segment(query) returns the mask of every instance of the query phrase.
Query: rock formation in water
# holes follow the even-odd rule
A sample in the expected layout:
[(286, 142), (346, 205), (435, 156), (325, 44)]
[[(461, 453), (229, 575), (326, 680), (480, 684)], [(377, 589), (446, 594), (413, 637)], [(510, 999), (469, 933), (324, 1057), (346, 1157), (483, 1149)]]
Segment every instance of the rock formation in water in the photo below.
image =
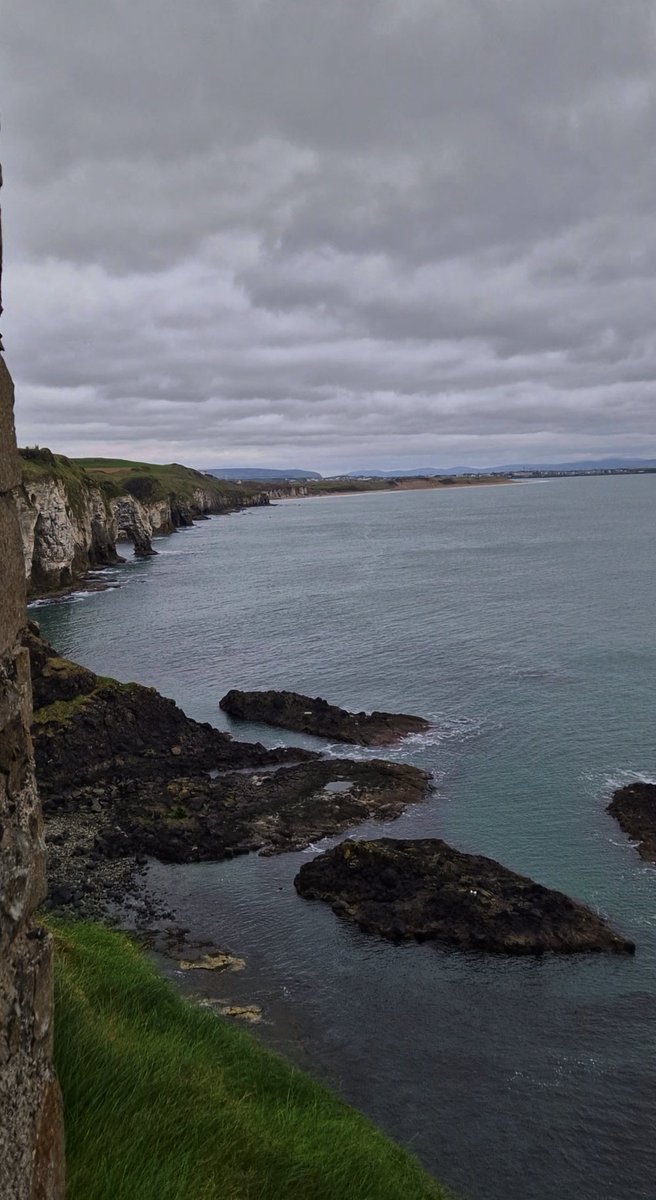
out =
[(353, 713), (331, 704), (321, 698), (311, 698), (302, 694), (286, 691), (241, 691), (233, 688), (222, 699), (219, 706), (234, 719), (266, 724), (347, 743), (365, 746), (379, 746), (392, 744), (411, 734), (425, 732), (430, 728), (430, 723), (421, 717), (383, 712)]
[(437, 838), (409, 841), (382, 839), (374, 841), (346, 841), (302, 866), (294, 882), (302, 897), (327, 901), (338, 914), (358, 924), (364, 930), (392, 940), (415, 939), (470, 950), (481, 950), (516, 955), (602, 951), (631, 954), (635, 948), (632, 942), (612, 930), (598, 915), (582, 904), (511, 871), (489, 858), (462, 853)]
[(642, 781), (636, 781), (615, 791), (608, 810), (616, 819), (625, 833), (636, 842), (638, 852), (643, 859), (656, 863), (656, 784)]
[(222, 513), (238, 507), (268, 505), (268, 495), (255, 489), (243, 489), (208, 478), (200, 472), (175, 465), (161, 468), (149, 467), (150, 474), (139, 474), (140, 464), (134, 464), (134, 470), (125, 469), (116, 478), (109, 467), (106, 471), (86, 469), (82, 464), (38, 447), (21, 450), (22, 478), (15, 492), (21, 529), (26, 579), (32, 597), (66, 589), (80, 581), (89, 569), (122, 561), (117, 548), (121, 542), (131, 542), (136, 556), (145, 557), (156, 553), (151, 539), (190, 525), (212, 513)]
[(29, 728), (32, 708), (28, 654), (19, 637), (26, 620), (25, 589), (21, 540), (13, 494), (21, 479), (13, 423), (13, 385), (4, 360), (0, 355), (0, 555), (3, 581), (0, 590), (0, 1195), (7, 1200), (63, 1200), (63, 1127), (60, 1094), (52, 1063), (53, 1005), (52, 952), (50, 937), (35, 920), (35, 911), (45, 894), (45, 856), (41, 813), (36, 790)]
[(71, 904), (88, 913), (102, 912), (107, 883), (116, 900), (128, 885), (135, 860), (147, 854), (165, 861), (184, 862), (221, 859), (254, 850), (272, 853), (304, 847), (318, 838), (345, 830), (368, 818), (391, 819), (428, 794), (431, 777), (414, 767), (388, 762), (321, 759), (317, 754), (295, 748), (269, 750), (257, 743), (240, 743), (212, 726), (192, 720), (154, 689), (104, 678), (57, 655), (32, 625), (26, 633), (34, 682), (35, 713), (33, 727), (37, 776), (45, 810), (50, 848), (51, 900), (56, 904)]
[(116, 543), (119, 530), (107, 498), (99, 488), (68, 460), (57, 458), (47, 449), (23, 451), (23, 479), (15, 493), (22, 538), (25, 574), (31, 594), (39, 594), (69, 586), (89, 569), (121, 561), (117, 552)]

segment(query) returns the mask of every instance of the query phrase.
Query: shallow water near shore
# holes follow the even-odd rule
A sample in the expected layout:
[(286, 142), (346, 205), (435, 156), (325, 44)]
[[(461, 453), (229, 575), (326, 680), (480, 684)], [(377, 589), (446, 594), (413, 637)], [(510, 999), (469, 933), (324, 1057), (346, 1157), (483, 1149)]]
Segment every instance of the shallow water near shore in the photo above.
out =
[[(605, 809), (612, 787), (637, 775), (656, 779), (653, 685), (656, 662), (656, 476), (629, 476), (429, 492), (386, 493), (285, 503), (207, 522), (156, 542), (158, 558), (117, 568), (115, 589), (37, 608), (34, 615), (57, 648), (99, 672), (156, 686), (193, 716), (269, 744), (320, 744), (293, 734), (230, 724), (217, 704), (229, 687), (289, 687), (359, 710), (374, 707), (429, 716), (435, 729), (380, 754), (432, 770), (436, 795), (389, 826), (367, 824), (359, 833), (442, 837), (462, 849), (483, 853), (591, 904), (637, 942), (637, 958), (587, 957), (519, 961), (380, 942), (339, 921), (328, 908), (298, 898), (292, 881), (306, 853), (187, 866), (151, 865), (148, 880), (193, 934), (247, 958), (243, 973), (180, 980), (182, 987), (265, 1009), (257, 1034), (324, 1079), (420, 1156), (431, 1171), (470, 1200), (652, 1200), (656, 1190), (656, 868), (642, 862)], [(367, 751), (334, 746), (331, 753), (367, 756)]]

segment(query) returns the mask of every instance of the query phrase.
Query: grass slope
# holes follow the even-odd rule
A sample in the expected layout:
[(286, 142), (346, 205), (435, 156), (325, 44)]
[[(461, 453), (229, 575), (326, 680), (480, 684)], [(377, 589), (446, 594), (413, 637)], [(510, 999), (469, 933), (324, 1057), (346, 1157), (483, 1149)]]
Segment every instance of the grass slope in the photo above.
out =
[(75, 461), (109, 494), (118, 495), (128, 492), (143, 500), (157, 500), (174, 496), (182, 500), (190, 500), (195, 489), (199, 487), (223, 503), (228, 499), (238, 497), (261, 489), (240, 486), (225, 480), (220, 480), (179, 464), (156, 464), (117, 459), (83, 458)]
[(66, 1121), (68, 1200), (421, 1200), (446, 1200), (447, 1193), (424, 1173), (418, 1163), (356, 1112), (223, 1019), (182, 999), (160, 976), (138, 948), (125, 937), (96, 924), (56, 924), (56, 1062), (63, 1091)]
[(21, 467), (22, 481), (28, 494), (32, 483), (40, 483), (54, 479), (64, 484), (70, 505), (74, 511), (78, 511), (82, 506), (89, 487), (94, 483), (80, 463), (65, 456), (53, 454), (49, 449), (35, 447), (19, 449)]
[(33, 447), (20, 449), (23, 482), (28, 489), (31, 481), (38, 482), (54, 478), (63, 482), (74, 505), (84, 491), (92, 486), (99, 487), (107, 499), (128, 493), (143, 501), (173, 500), (191, 502), (195, 490), (200, 488), (215, 499), (219, 508), (226, 507), (261, 490), (261, 486), (238, 486), (230, 481), (220, 480), (179, 464), (167, 464), (163, 465), (118, 459), (85, 458), (81, 459), (69, 459), (46, 448)]

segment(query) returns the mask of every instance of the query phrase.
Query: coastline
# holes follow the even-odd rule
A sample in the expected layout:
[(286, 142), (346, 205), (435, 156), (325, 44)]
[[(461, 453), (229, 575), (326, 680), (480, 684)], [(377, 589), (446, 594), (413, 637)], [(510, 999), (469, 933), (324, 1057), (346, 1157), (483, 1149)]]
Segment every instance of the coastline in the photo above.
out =
[[(353, 481), (353, 486), (338, 488), (315, 486), (311, 483), (267, 486), (259, 482), (252, 496), (244, 496), (241, 502), (230, 505), (207, 506), (204, 510), (186, 514), (183, 522), (166, 519), (158, 526), (153, 524), (146, 534), (147, 546), (145, 553), (135, 544), (133, 555), (127, 558), (121, 553), (134, 540), (124, 531), (116, 531), (114, 538), (114, 556), (98, 563), (92, 557), (87, 568), (79, 573), (74, 572), (65, 584), (53, 587), (47, 584), (39, 588), (28, 578), (28, 607), (35, 608), (47, 603), (64, 603), (78, 594), (101, 592), (123, 586), (113, 573), (135, 559), (153, 557), (158, 554), (151, 543), (217, 517), (226, 517), (256, 509), (304, 500), (339, 499), (376, 495), (386, 495), (420, 491), (447, 491), (464, 488), (475, 488), (514, 483), (508, 476), (481, 478), (448, 477), (442, 478), (415, 477), (395, 480), (393, 487), (389, 481)], [(111, 581), (105, 582), (102, 577), (107, 572), (112, 572)], [(142, 503), (142, 522), (146, 510)]]
[(271, 503), (275, 504), (298, 500), (339, 499), (362, 496), (398, 494), (402, 492), (419, 491), (442, 491), (447, 492), (455, 489), (484, 487), (521, 482), (508, 477), (498, 477), (472, 480), (456, 477), (447, 483), (440, 480), (433, 481), (423, 478), (399, 480), (395, 486), (374, 486), (358, 488), (349, 488), (309, 492), (299, 492), (293, 496), (272, 498)]
[[(492, 981), (492, 967), (460, 962), (451, 954), (440, 957), (439, 971), (428, 965), (429, 951), (412, 947), (391, 950), (384, 946), (368, 945), (364, 954), (360, 953), (360, 933), (347, 929), (333, 930), (333, 916), (328, 909), (322, 914), (317, 908), (308, 908), (307, 917), (294, 908), (294, 897), (287, 905), (279, 888), (283, 883), (288, 892), (288, 881), (282, 873), (287, 863), (282, 859), (243, 859), (212, 872), (203, 866), (158, 869), (155, 876), (167, 885), (172, 884), (171, 898), (177, 901), (170, 906), (179, 914), (178, 923), (196, 928), (195, 918), (202, 910), (205, 923), (204, 934), (216, 947), (229, 949), (244, 957), (248, 965), (243, 973), (215, 974), (200, 971), (181, 976), (177, 961), (170, 961), (170, 972), (186, 989), (212, 988), (218, 998), (225, 997), (237, 1005), (256, 1003), (263, 1007), (263, 1021), (254, 1032), (266, 1042), (269, 1038), (290, 1043), (300, 1031), (299, 1055), (303, 1055), (304, 1065), (311, 1061), (315, 1074), (319, 1074), (316, 1061), (324, 1078), (332, 1071), (341, 1075), (336, 1081), (346, 1089), (348, 1097), (362, 1106), (365, 1103), (375, 1105), (369, 1112), (398, 1135), (399, 1128), (403, 1132), (403, 1118), (394, 1112), (396, 1102), (391, 1090), (387, 1102), (382, 1094), (388, 1087), (391, 1070), (398, 1071), (403, 1050), (403, 1024), (400, 1018), (384, 1032), (387, 1041), (376, 1065), (383, 1074), (378, 1096), (371, 1098), (367, 1090), (366, 1050), (362, 1051), (362, 1061), (358, 1057), (355, 1034), (351, 1035), (351, 1026), (366, 1021), (366, 1001), (358, 999), (354, 1016), (339, 1008), (339, 981), (333, 981), (335, 961), (343, 954), (347, 970), (351, 971), (355, 986), (365, 991), (380, 984), (381, 980), (391, 989), (393, 970), (392, 955), (403, 965), (397, 974), (406, 974), (405, 966), (411, 969), (415, 982), (410, 986), (395, 978), (390, 997), (409, 1000), (411, 1005), (408, 1020), (421, 1019), (417, 1036), (426, 1037), (427, 1030), (439, 1028), (439, 1009), (448, 1015), (452, 1030), (447, 1031), (448, 1047), (444, 1054), (438, 1055), (437, 1050), (425, 1067), (435, 1075), (438, 1068), (446, 1072), (444, 1104), (458, 1115), (464, 1109), (471, 1120), (470, 1109), (458, 1090), (455, 1068), (449, 1076), (449, 1060), (452, 1054), (457, 1060), (456, 1034), (461, 1035), (469, 1018), (459, 1016), (457, 1005), (479, 975), (481, 988), (491, 1019), (480, 1017), (482, 1029), (475, 1022), (480, 1019), (474, 1015), (474, 1051), (478, 1054), (481, 1045), (491, 1043), (490, 1061), (483, 1060), (483, 1084), (486, 1105), (489, 1103), (493, 1083), (506, 1079), (503, 1035), (509, 1011), (514, 1012), (520, 1027), (519, 1050), (511, 1065), (524, 1072), (519, 1083), (514, 1073), (507, 1089), (528, 1105), (533, 1099), (538, 1104), (538, 1113), (545, 1114), (544, 1095), (548, 1097), (558, 1088), (551, 1069), (570, 1059), (565, 1058), (571, 1052), (571, 1039), (554, 1032), (553, 1023), (546, 1018), (538, 1029), (552, 1051), (551, 1059), (546, 1061), (536, 1053), (532, 1058), (530, 1048), (532, 1044), (522, 1031), (525, 1007), (519, 992), (535, 991), (539, 978), (540, 985), (550, 989), (559, 1019), (568, 1013), (565, 987), (583, 988), (583, 998), (590, 996), (590, 989), (598, 986), (603, 997), (617, 986), (628, 993), (633, 985), (620, 982), (620, 977), (635, 976), (637, 986), (640, 972), (644, 970), (646, 954), (640, 954), (629, 969), (612, 967), (610, 975), (602, 964), (584, 963), (569, 963), (558, 970), (556, 965), (544, 962), (538, 966), (519, 963), (495, 968), (496, 979)], [(448, 776), (450, 748), (448, 743), (431, 757), (448, 771), (443, 790), (443, 803), (434, 808), (436, 822), (445, 830), (444, 837), (471, 847), (474, 831), (477, 841), (488, 820), (488, 836), (493, 839), (498, 828), (506, 828), (508, 813), (504, 807), (504, 797), (493, 790), (493, 771), (484, 775), (484, 785), (466, 795), (467, 787), (455, 784)], [(523, 703), (530, 704), (542, 697), (551, 713), (554, 694), (568, 697), (574, 686), (570, 680), (561, 680), (555, 673), (559, 663), (554, 646), (558, 644), (555, 636), (544, 651), (540, 645), (532, 649), (536, 656), (528, 665), (545, 667), (545, 678), (518, 674), (527, 665), (522, 648), (516, 657), (517, 671), (509, 685), (514, 695), (520, 689)], [(576, 811), (581, 808), (581, 822), (585, 820), (592, 861), (600, 843), (601, 849), (598, 856), (605, 870), (600, 871), (598, 884), (602, 906), (611, 909), (609, 892), (606, 890), (617, 850), (607, 850), (605, 837), (608, 831), (618, 841), (592, 794), (594, 786), (586, 787), (581, 803), (572, 804), (568, 789), (572, 783), (567, 778), (557, 780), (563, 796), (568, 798), (568, 807)], [(156, 595), (166, 605), (165, 590), (168, 587), (173, 593), (179, 573), (185, 574), (184, 562), (189, 558), (189, 571), (193, 570), (206, 540), (216, 546), (217, 555), (226, 527), (201, 527), (200, 535), (176, 549), (184, 552), (169, 562), (175, 577), (169, 572), (169, 578), (156, 586)], [(493, 508), (501, 510), (511, 503), (519, 515), (527, 504), (537, 510), (536, 516), (540, 515), (545, 497), (516, 492), (498, 497), (498, 502), (489, 502), (489, 497), (470, 497), (469, 501), (447, 505), (446, 509), (467, 508), (477, 499), (477, 512), (491, 512)], [(428, 1119), (424, 1120), (417, 1105), (416, 1126), (420, 1131), (420, 1146), (436, 1173), (440, 1170), (453, 1181), (457, 1179), (457, 1168), (441, 1168), (442, 1161), (450, 1163), (448, 1145), (446, 1151), (439, 1140), (434, 1151), (431, 1146), (431, 1139), (440, 1139), (439, 1132), (434, 1132)], [(272, 522), (246, 522), (243, 529), (231, 529), (231, 541), (252, 543), (255, 551), (268, 543), (277, 543)], [(412, 525), (414, 509), (418, 506), (410, 501), (407, 505), (367, 506), (378, 514), (377, 521), (385, 521), (387, 512), (391, 515), (404, 510), (408, 527)], [(264, 944), (270, 934), (274, 939), (274, 925), (299, 932), (290, 951), (281, 936), (271, 952)], [(275, 616), (270, 615), (254, 626), (250, 624), (251, 638), (263, 641), (269, 634), (276, 635)], [(326, 935), (330, 938), (321, 962), (317, 954), (306, 961), (304, 947), (313, 936), (321, 943)], [(538, 817), (533, 825), (531, 796), (522, 794), (522, 820), (527, 824), (527, 839), (542, 818)], [(554, 856), (550, 860), (555, 881), (560, 883), (569, 866), (567, 850), (563, 850), (562, 857)], [(508, 835), (515, 861), (521, 863), (524, 852), (530, 857), (530, 849), (525, 849), (522, 836)], [(335, 1041), (322, 1035), (322, 1028), (338, 1030), (344, 1040), (342, 1059), (335, 1053)], [(263, 924), (266, 914), (264, 905), (255, 909), (259, 892), (263, 891), (265, 883), (271, 911), (271, 927)], [(591, 1053), (600, 1051), (592, 1021), (588, 1024), (582, 1017), (584, 1035), (590, 1038)], [(404, 820), (403, 833), (416, 835), (417, 825), (422, 819), (420, 811)], [(470, 764), (485, 756), (485, 748), (479, 753), (475, 745), (457, 755), (461, 765), (466, 754)], [(260, 680), (268, 676), (273, 659), (271, 654), (259, 657)], [(207, 627), (201, 640), (209, 651), (223, 654), (223, 644), (217, 635), (215, 642), (207, 645)], [(194, 890), (196, 896), (193, 904), (178, 908), (177, 899)], [(301, 522), (301, 529), (315, 522), (308, 509), (304, 518), (299, 508), (295, 520)], [(445, 511), (443, 506), (429, 500), (422, 502), (425, 512)], [(430, 623), (432, 644), (439, 646), (439, 622)], [(223, 612), (223, 625), (235, 617), (234, 600)], [(356, 546), (360, 510), (354, 509), (351, 518)], [(428, 1017), (423, 1016), (422, 1003), (418, 999), (416, 1011), (412, 1005), (420, 993), (429, 1005)], [(233, 572), (244, 556), (228, 557), (226, 567)], [(584, 1083), (588, 1090), (583, 1095), (591, 1100), (596, 1098), (594, 1081)], [(507, 666), (506, 659), (514, 658), (502, 643), (503, 664), (498, 653), (495, 662)], [(450, 711), (457, 711), (457, 696), (447, 692)], [(503, 689), (506, 673), (494, 678), (494, 689)], [(500, 1107), (505, 1119), (512, 1105), (501, 1097)], [(123, 613), (123, 602), (128, 592), (120, 594), (108, 602), (121, 601), (116, 608)], [(614, 894), (612, 906), (622, 906), (622, 892)], [(294, 672), (301, 658), (290, 658), (288, 670)], [(544, 779), (550, 779), (550, 769), (539, 759)], [(156, 628), (155, 636), (159, 639), (166, 635), (163, 623)], [(335, 686), (335, 671), (329, 676), (330, 682), (321, 683), (326, 688)], [(469, 699), (467, 710), (476, 713), (476, 700)], [(151, 580), (163, 573), (149, 569), (147, 572)], [(608, 752), (614, 762), (618, 753), (614, 746)], [(251, 933), (251, 928), (259, 923), (262, 934)], [(597, 1145), (591, 1133), (583, 1143)], [(268, 609), (266, 593), (258, 606)], [(92, 602), (97, 614), (106, 606)], [(356, 664), (358, 678), (363, 677), (361, 664)], [(436, 688), (442, 688), (441, 676), (436, 676)], [(627, 887), (632, 886), (631, 872), (627, 872)], [(284, 1017), (280, 1013), (284, 999), (287, 1005)], [(401, 1071), (401, 1079), (404, 1087), (410, 1087)], [(281, 511), (280, 520), (292, 518), (288, 509), (286, 518)], [(570, 829), (567, 816), (563, 816), (564, 827)], [(237, 880), (240, 879), (237, 899), (234, 897)], [(239, 928), (242, 924), (247, 929), (243, 938)], [(442, 1103), (431, 1094), (431, 1104)], [(565, 1090), (563, 1104), (568, 1104), (568, 1092)], [(136, 599), (142, 589), (134, 588)], [(255, 572), (245, 578), (254, 581)], [(547, 802), (551, 804), (551, 794), (547, 791)], [(348, 619), (352, 617), (353, 607), (348, 610)], [(552, 668), (551, 674), (546, 675), (546, 668)], [(469, 541), (479, 541), (473, 534)], [(431, 1088), (426, 1078), (423, 1086)], [(632, 899), (633, 893), (627, 891), (627, 897)], [(575, 1174), (566, 1176), (572, 1182)], [(567, 984), (566, 975), (574, 982)], [(493, 569), (493, 579), (499, 578)], [(285, 597), (291, 595), (291, 585)], [(586, 888), (580, 884), (580, 890), (586, 892)], [(217, 557), (217, 571), (221, 571)], [(304, 991), (311, 984), (311, 992)], [(464, 1194), (471, 1194), (465, 1186)], [(97, 669), (103, 669), (98, 660)], [(510, 774), (510, 787), (514, 785)], [(412, 1107), (412, 1120), (416, 1120)], [(599, 819), (594, 816), (599, 809)]]

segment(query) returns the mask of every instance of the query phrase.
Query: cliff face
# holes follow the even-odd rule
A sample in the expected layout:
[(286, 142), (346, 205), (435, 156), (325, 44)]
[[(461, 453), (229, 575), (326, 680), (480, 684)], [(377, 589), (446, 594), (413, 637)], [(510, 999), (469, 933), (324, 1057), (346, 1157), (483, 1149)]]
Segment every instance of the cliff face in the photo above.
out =
[(247, 506), (269, 504), (268, 494), (254, 490), (222, 489), (220, 484), (203, 486), (201, 474), (181, 467), (161, 469), (161, 479), (151, 467), (152, 475), (134, 473), (118, 481), (110, 474), (92, 474), (77, 463), (43, 449), (21, 450), (22, 482), (15, 492), (22, 538), (25, 575), (30, 596), (40, 595), (67, 588), (82, 578), (89, 569), (122, 561), (116, 545), (130, 541), (137, 556), (153, 555), (152, 537), (168, 534), (210, 514)]
[(32, 710), (29, 658), (20, 636), (26, 621), (24, 560), (14, 494), (21, 480), (13, 426), (13, 385), (3, 360), (0, 356), (0, 560), (2, 564), (2, 586), (0, 590), (0, 1196), (18, 1200), (63, 1200), (63, 1129), (60, 1091), (52, 1066), (52, 1028), (53, 1018), (52, 951), (49, 935), (34, 920), (35, 910), (45, 895), (45, 856), (41, 812), (35, 786), (30, 729)]
[(116, 549), (117, 525), (109, 505), (98, 487), (79, 488), (73, 499), (64, 479), (53, 476), (31, 481), (17, 489), (16, 498), (23, 548), (25, 575), (32, 592), (50, 591), (67, 586), (91, 567), (119, 561)]

